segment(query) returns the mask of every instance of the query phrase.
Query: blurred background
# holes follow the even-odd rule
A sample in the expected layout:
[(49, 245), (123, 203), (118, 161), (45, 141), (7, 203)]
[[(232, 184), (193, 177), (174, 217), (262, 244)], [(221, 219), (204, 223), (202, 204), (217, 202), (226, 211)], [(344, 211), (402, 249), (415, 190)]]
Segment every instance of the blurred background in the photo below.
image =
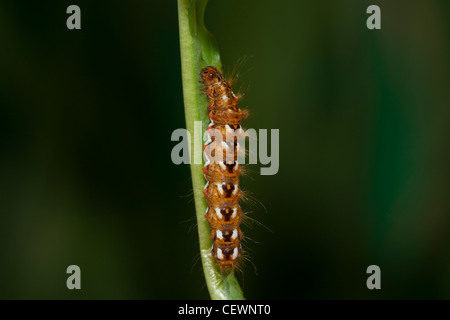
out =
[[(244, 228), (245, 234), (259, 243), (247, 242), (254, 265), (248, 263), (239, 278), (247, 299), (450, 299), (450, 125), (450, 4), (447, 0), (409, 1), (267, 1), (209, 0), (205, 24), (217, 38), (225, 71), (230, 71), (241, 57), (248, 56), (239, 85), (246, 89), (241, 105), (250, 109), (253, 115), (244, 123), (247, 128), (280, 129), (280, 170), (275, 176), (260, 176), (257, 164), (249, 169), (256, 172), (245, 178), (241, 186), (265, 206), (249, 203), (243, 207), (269, 230), (256, 224)], [(176, 1), (50, 1), (0, 1), (0, 299), (209, 299), (199, 258), (189, 166), (171, 163), (172, 130), (185, 127), (182, 90)], [(80, 5), (82, 30), (66, 29), (66, 8), (72, 4)], [(73, 263), (81, 267), (81, 290), (66, 289), (66, 268)], [(366, 289), (366, 268), (373, 263), (381, 268), (381, 290)], [(372, 4), (380, 5), (382, 30), (368, 30), (366, 8)]]

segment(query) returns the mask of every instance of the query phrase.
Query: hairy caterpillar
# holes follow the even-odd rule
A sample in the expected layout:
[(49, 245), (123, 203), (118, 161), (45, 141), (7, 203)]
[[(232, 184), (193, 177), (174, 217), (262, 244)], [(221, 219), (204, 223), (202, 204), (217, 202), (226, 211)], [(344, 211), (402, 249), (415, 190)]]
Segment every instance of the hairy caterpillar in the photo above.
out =
[[(242, 209), (239, 205), (239, 200), (242, 194), (239, 184), (239, 179), (241, 172), (241, 167), (238, 162), (238, 155), (244, 151), (239, 148), (239, 140), (244, 134), (241, 124), (242, 119), (247, 117), (247, 112), (237, 107), (238, 98), (232, 91), (231, 85), (215, 67), (209, 66), (202, 69), (200, 75), (201, 81), (205, 86), (203, 90), (209, 99), (208, 107), (210, 123), (207, 129), (208, 139), (204, 146), (204, 152), (205, 164), (203, 168), (204, 175), (207, 182), (203, 192), (208, 205), (205, 216), (211, 228), (210, 236), (213, 243), (211, 254), (221, 270), (228, 270), (235, 267), (242, 254), (241, 242), (243, 235), (240, 226), (243, 215)], [(232, 136), (231, 140), (227, 137)]]

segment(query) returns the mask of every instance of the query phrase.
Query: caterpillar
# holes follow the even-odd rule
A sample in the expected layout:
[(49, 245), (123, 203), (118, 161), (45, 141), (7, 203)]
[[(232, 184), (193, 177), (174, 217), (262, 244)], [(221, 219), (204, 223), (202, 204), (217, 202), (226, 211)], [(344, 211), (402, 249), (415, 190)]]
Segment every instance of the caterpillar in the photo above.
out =
[[(240, 149), (239, 141), (245, 133), (241, 127), (241, 121), (248, 116), (248, 112), (237, 107), (239, 98), (233, 93), (230, 82), (225, 79), (219, 70), (212, 66), (207, 66), (201, 70), (200, 75), (201, 79), (200, 83), (204, 84), (204, 88), (200, 90), (205, 92), (209, 100), (208, 108), (210, 123), (207, 129), (208, 138), (204, 146), (204, 154), (205, 164), (203, 168), (203, 172), (207, 182), (203, 191), (208, 207), (204, 216), (211, 227), (210, 236), (213, 243), (211, 253), (219, 268), (224, 271), (233, 269), (237, 264), (242, 254), (242, 247), (241, 242), (243, 235), (240, 226), (243, 215), (239, 202), (242, 192), (239, 185), (239, 180), (242, 169), (238, 161), (238, 155), (244, 151)], [(221, 137), (228, 137), (232, 135), (232, 139), (227, 138), (225, 142)]]

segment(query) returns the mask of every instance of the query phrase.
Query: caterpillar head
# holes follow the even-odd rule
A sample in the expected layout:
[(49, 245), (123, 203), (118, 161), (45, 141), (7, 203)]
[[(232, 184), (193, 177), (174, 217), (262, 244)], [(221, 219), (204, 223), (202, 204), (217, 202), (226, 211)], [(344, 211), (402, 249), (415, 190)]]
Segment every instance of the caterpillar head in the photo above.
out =
[(222, 74), (214, 67), (212, 66), (207, 66), (201, 70), (200, 75), (201, 78), (203, 83), (207, 86), (223, 81), (224, 81)]

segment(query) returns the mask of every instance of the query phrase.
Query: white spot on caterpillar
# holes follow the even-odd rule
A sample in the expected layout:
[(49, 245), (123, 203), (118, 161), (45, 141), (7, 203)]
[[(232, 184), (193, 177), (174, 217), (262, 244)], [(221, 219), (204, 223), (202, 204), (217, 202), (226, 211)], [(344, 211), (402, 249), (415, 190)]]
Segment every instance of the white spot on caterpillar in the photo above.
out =
[(235, 187), (232, 193), (234, 195), (236, 195), (239, 188), (239, 185), (237, 184), (235, 184)]
[(223, 238), (223, 236), (222, 231), (218, 230), (217, 229), (216, 234), (217, 238), (222, 240)]
[(220, 219), (222, 219), (223, 216), (222, 215), (220, 212), (220, 209), (219, 208), (215, 208), (215, 211), (217, 215), (219, 218)]
[(226, 170), (226, 167), (223, 161), (222, 161), (218, 162), (218, 163), (222, 169), (222, 170)]
[(222, 251), (219, 247), (217, 250), (217, 256), (219, 260), (223, 260), (224, 258), (223, 253), (222, 255)]
[(233, 135), (232, 137), (236, 136), (235, 133), (234, 129), (232, 129), (229, 125), (225, 125), (226, 131), (226, 132), (231, 134)]
[(209, 186), (209, 181), (207, 181), (206, 186), (205, 184), (204, 190), (208, 188)]
[(223, 195), (224, 191), (222, 189), (222, 184), (220, 183), (216, 183), (217, 188), (220, 194)]
[(238, 255), (238, 249), (236, 246), (233, 251), (232, 259), (235, 260), (237, 259)]
[(234, 241), (238, 236), (238, 234), (237, 229), (234, 229), (232, 235), (231, 239), (232, 238)]
[(236, 217), (237, 213), (237, 208), (233, 208), (233, 212), (231, 217), (234, 219)]

